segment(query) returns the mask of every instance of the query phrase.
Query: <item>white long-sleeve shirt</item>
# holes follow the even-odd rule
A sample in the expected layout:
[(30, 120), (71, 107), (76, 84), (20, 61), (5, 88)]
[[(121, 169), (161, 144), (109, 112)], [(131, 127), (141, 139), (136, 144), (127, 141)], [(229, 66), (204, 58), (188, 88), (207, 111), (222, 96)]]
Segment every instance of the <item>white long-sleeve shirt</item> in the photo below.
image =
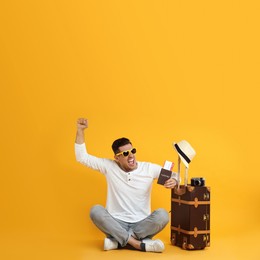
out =
[(151, 192), (153, 180), (158, 178), (160, 171), (162, 167), (156, 164), (145, 162), (137, 162), (137, 169), (130, 172), (123, 171), (114, 160), (95, 157), (95, 156), (88, 154), (85, 144), (75, 144), (75, 150), (76, 160), (88, 167), (99, 171), (106, 176), (107, 184), (107, 193), (106, 208), (112, 216), (121, 220), (132, 223), (139, 221), (147, 217), (151, 212)]

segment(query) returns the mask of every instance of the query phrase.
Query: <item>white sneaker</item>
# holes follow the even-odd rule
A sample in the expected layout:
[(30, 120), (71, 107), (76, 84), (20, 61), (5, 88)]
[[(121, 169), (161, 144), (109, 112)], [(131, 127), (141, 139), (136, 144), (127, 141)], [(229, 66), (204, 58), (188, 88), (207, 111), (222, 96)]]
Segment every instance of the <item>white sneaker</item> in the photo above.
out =
[(145, 243), (145, 251), (150, 252), (163, 252), (165, 248), (164, 243), (160, 240), (158, 239), (154, 240), (147, 238), (141, 241), (144, 243)]
[(108, 238), (105, 238), (104, 243), (104, 250), (106, 251), (116, 249), (118, 248), (118, 242), (116, 240)]

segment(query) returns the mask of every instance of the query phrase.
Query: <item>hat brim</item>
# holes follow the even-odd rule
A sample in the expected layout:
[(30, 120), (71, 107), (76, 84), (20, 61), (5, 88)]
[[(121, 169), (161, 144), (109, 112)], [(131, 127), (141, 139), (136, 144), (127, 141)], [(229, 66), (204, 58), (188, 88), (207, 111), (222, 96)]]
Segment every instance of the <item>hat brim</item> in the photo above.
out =
[(178, 154), (181, 160), (187, 169), (188, 167), (189, 169), (189, 164), (184, 158), (178, 151), (176, 148), (175, 144), (176, 144), (178, 143), (173, 143), (173, 146), (176, 151)]

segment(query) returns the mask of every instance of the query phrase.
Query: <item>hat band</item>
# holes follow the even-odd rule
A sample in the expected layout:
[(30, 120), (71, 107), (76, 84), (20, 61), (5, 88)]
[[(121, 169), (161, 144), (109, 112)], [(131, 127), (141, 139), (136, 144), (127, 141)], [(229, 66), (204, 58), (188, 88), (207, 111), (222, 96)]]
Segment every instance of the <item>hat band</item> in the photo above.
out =
[(191, 160), (186, 156), (177, 144), (174, 144), (176, 148), (176, 149), (181, 156), (188, 162), (186, 163), (190, 163)]

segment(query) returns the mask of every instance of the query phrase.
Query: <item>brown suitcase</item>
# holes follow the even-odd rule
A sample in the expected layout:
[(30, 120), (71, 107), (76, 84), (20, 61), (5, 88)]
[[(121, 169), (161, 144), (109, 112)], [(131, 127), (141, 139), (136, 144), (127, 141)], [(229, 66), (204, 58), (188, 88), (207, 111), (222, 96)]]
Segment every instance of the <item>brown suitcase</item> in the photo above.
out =
[(175, 245), (187, 250), (200, 249), (210, 246), (210, 188), (205, 186), (199, 186), (181, 185), (174, 188), (171, 193), (171, 241), (172, 245)]

